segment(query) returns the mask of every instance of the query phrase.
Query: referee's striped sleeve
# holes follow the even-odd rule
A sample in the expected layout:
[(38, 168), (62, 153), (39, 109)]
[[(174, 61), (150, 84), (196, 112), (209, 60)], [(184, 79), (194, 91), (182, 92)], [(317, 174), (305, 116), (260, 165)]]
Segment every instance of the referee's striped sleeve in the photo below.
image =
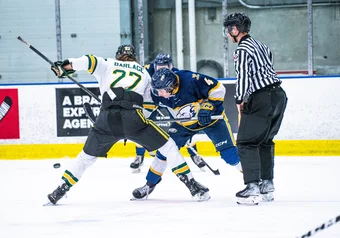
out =
[(236, 83), (236, 93), (235, 98), (237, 103), (241, 103), (242, 102), (245, 95), (250, 84), (249, 73), (248, 64), (249, 66), (249, 60), (247, 52), (243, 50), (239, 50), (235, 53), (234, 57), (235, 63), (236, 75), (238, 79)]

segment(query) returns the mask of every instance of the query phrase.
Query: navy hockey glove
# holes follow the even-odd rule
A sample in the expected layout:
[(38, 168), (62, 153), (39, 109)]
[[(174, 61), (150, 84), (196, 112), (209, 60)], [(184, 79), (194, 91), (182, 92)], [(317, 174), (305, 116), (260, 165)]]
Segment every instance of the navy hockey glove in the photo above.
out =
[(69, 75), (73, 74), (76, 71), (74, 70), (65, 70), (63, 66), (70, 64), (69, 60), (65, 60), (63, 61), (56, 61), (52, 67), (51, 65), (51, 70), (53, 71), (58, 78), (63, 78), (68, 76)]
[(200, 109), (198, 113), (198, 122), (201, 126), (205, 126), (211, 123), (211, 117), (215, 109), (214, 105), (212, 103), (206, 102), (201, 104)]

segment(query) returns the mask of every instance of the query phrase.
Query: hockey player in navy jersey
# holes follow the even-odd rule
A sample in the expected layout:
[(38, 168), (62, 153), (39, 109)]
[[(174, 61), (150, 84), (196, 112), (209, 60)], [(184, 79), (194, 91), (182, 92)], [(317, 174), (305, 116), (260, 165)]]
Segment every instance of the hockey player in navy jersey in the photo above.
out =
[[(215, 79), (209, 76), (185, 70), (181, 70), (174, 72), (168, 69), (164, 68), (156, 71), (152, 78), (152, 96), (153, 100), (156, 104), (169, 107), (177, 118), (182, 117), (186, 118), (197, 117), (199, 120), (172, 123), (168, 132), (179, 148), (183, 147), (188, 140), (194, 135), (200, 131), (204, 131), (212, 141), (216, 149), (220, 154), (221, 158), (228, 164), (234, 167), (240, 171), (242, 171), (239, 157), (237, 152), (236, 143), (225, 113), (223, 104), (225, 93), (225, 87)], [(156, 185), (161, 179), (161, 177), (165, 170), (167, 158), (157, 152), (156, 157), (149, 170), (146, 179), (148, 184)], [(223, 115), (224, 120), (211, 120), (212, 115)], [(138, 188), (132, 193), (140, 198), (143, 194), (137, 192), (142, 188)]]
[[(175, 72), (179, 70), (173, 66), (172, 57), (167, 53), (159, 53), (155, 58), (154, 62), (145, 65), (144, 67), (147, 71), (151, 77), (152, 77), (157, 70), (163, 68), (167, 68)], [(136, 156), (132, 163), (130, 164), (130, 168), (135, 172), (140, 172), (140, 168), (144, 161), (145, 149), (140, 145), (136, 144)], [(187, 150), (193, 162), (203, 171), (204, 171), (205, 164), (202, 159), (200, 155), (194, 153), (192, 149), (188, 147)], [(154, 105), (145, 105), (144, 103), (144, 108), (152, 114), (148, 118), (152, 120), (156, 118), (160, 111), (155, 109)], [(197, 146), (193, 143), (192, 148), (197, 152)], [(149, 152), (150, 156), (154, 156), (154, 152)]]

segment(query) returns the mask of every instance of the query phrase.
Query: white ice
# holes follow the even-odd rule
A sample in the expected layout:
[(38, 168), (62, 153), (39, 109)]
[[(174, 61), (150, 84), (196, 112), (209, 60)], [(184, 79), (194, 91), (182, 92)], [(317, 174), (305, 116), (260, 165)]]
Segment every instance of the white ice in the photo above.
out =
[[(74, 161), (71, 159), (47, 160), (30, 160), (0, 161), (0, 238), (19, 238), (60, 238), (65, 237), (78, 238), (97, 237), (101, 238), (114, 237), (148, 238), (152, 237), (167, 238), (204, 238), (248, 238), (252, 237), (267, 238), (300, 237), (307, 232), (340, 215), (340, 157), (276, 157), (275, 172), (275, 201), (271, 203), (261, 203), (257, 206), (241, 206), (236, 204), (234, 194), (244, 188), (242, 174), (216, 157), (205, 157), (206, 161), (214, 168), (219, 168), (221, 176), (214, 176), (210, 171), (202, 172), (188, 159), (188, 163), (197, 181), (210, 188), (211, 201), (200, 203), (192, 200), (188, 189), (167, 169), (162, 181), (146, 201), (130, 201), (132, 190), (145, 184), (145, 177), (152, 160), (147, 158), (140, 174), (132, 174), (129, 168), (130, 159), (100, 159), (86, 171), (80, 181), (70, 191), (67, 198), (61, 199), (57, 206), (42, 206), (47, 200), (46, 195), (55, 189), (65, 168)], [(314, 237), (340, 237), (340, 221), (316, 233)], [(54, 162), (60, 162), (62, 166), (58, 169), (53, 168)]]

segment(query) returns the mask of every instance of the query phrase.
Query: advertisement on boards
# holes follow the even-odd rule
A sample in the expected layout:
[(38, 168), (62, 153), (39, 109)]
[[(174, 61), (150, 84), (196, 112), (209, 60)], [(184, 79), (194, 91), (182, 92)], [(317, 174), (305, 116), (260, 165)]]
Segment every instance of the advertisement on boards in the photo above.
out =
[[(96, 101), (96, 99), (92, 98), (85, 92), (79, 88), (56, 88), (56, 100), (57, 132), (57, 136), (60, 137), (83, 136), (87, 136), (89, 130), (92, 125), (91, 121), (86, 117), (85, 111), (83, 107), (83, 103), (87, 102), (91, 105), (95, 115), (98, 116), (100, 108), (100, 103)], [(99, 90), (97, 87), (87, 88), (96, 95), (100, 96)]]
[(0, 139), (20, 139), (19, 114), (18, 97), (18, 89), (0, 89)]

